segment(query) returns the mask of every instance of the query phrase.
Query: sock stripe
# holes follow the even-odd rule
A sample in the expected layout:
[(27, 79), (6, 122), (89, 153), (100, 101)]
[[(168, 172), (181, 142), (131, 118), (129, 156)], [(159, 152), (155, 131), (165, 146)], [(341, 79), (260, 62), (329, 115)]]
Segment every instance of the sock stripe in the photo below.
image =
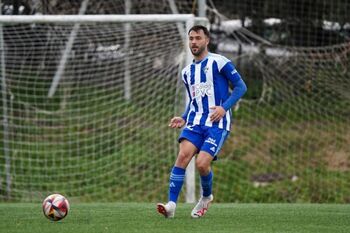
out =
[(171, 176), (178, 177), (184, 177), (186, 175), (177, 175), (172, 173)]
[(170, 178), (171, 181), (180, 181), (184, 180), (184, 178)]
[(172, 173), (170, 177), (172, 180), (172, 178), (177, 179), (182, 179), (186, 176), (182, 175), (184, 176), (174, 176)]
[(175, 180), (180, 181), (184, 180), (184, 177), (180, 178), (178, 178), (170, 177), (170, 180)]
[(181, 182), (185, 179), (170, 179), (170, 181), (177, 181)]

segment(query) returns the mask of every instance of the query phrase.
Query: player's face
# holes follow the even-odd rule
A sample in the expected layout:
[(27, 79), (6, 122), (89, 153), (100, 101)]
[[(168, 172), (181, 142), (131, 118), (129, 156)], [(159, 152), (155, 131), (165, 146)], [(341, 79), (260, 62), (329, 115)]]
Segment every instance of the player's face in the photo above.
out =
[(203, 52), (207, 50), (207, 47), (209, 42), (209, 38), (204, 34), (203, 30), (198, 30), (200, 31), (191, 31), (189, 34), (189, 46), (193, 55), (196, 56), (200, 56)]

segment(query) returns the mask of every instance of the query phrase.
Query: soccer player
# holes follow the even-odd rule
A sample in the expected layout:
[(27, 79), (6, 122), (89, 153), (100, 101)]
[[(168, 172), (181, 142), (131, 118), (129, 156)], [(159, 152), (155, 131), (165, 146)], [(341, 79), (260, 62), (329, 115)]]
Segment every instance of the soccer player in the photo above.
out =
[[(177, 116), (172, 118), (168, 127), (175, 128), (181, 128), (185, 126), (178, 139), (179, 143), (179, 150), (177, 158), (170, 174), (169, 189), (169, 195), (167, 204), (157, 203), (157, 210), (158, 212), (168, 218), (174, 217), (177, 200), (183, 184), (185, 176), (185, 170), (194, 155), (198, 154), (196, 160), (196, 167), (200, 175), (202, 192), (202, 196), (197, 204), (192, 210), (191, 215), (194, 219), (204, 216), (208, 209), (209, 205), (213, 200), (212, 188), (213, 178), (213, 172), (211, 168), (211, 162), (217, 159), (217, 155), (220, 150), (230, 131), (231, 117), (231, 109), (243, 95), (247, 89), (246, 85), (230, 60), (220, 55), (208, 52), (209, 37), (210, 37), (208, 29), (201, 25), (195, 25), (188, 32), (190, 49), (193, 55), (193, 62), (182, 70), (182, 79), (186, 88), (189, 100), (186, 110), (181, 117)], [(229, 82), (233, 87), (232, 93), (229, 92)]]

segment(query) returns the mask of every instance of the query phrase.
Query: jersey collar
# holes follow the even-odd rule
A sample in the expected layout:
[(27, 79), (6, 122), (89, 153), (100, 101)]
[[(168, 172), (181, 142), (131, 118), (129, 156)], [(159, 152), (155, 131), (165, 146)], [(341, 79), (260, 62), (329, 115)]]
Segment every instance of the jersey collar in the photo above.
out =
[(199, 64), (204, 61), (208, 59), (210, 53), (208, 52), (207, 56), (203, 58), (203, 59), (199, 61), (195, 61), (195, 59), (193, 59), (193, 63), (198, 64)]

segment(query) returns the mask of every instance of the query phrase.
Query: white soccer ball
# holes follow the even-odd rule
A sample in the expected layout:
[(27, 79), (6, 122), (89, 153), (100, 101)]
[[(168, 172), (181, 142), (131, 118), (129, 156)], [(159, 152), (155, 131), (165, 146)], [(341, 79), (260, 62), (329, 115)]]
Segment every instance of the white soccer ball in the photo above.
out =
[(62, 195), (58, 194), (52, 194), (45, 198), (42, 205), (44, 215), (50, 220), (53, 221), (58, 221), (66, 217), (69, 211), (70, 207), (68, 200)]

